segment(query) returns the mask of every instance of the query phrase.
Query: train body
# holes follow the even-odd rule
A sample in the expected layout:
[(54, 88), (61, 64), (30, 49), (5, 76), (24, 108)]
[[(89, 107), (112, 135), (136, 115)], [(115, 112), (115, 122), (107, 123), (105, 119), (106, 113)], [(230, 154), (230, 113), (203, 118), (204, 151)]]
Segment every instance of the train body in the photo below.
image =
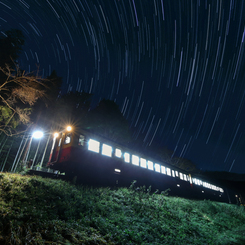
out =
[(185, 171), (161, 162), (140, 152), (135, 151), (127, 147), (85, 130), (78, 130), (80, 131), (64, 132), (53, 138), (53, 143), (48, 163), (48, 167), (63, 172), (72, 177), (77, 176), (77, 181), (82, 184), (96, 186), (125, 187), (129, 187), (132, 182), (136, 180), (136, 185), (149, 187), (153, 190), (165, 191), (166, 189), (170, 189), (170, 195), (196, 199), (204, 199), (230, 203), (238, 203), (239, 194), (225, 186), (221, 186), (218, 182), (194, 174), (190, 174)]

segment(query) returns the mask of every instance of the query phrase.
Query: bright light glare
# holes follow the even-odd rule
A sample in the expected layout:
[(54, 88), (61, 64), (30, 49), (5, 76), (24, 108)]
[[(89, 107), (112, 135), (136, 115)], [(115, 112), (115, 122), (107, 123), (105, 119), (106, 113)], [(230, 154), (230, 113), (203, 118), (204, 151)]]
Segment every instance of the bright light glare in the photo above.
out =
[(60, 134), (56, 132), (55, 134), (54, 132), (54, 136), (56, 139), (59, 135)]
[(43, 132), (41, 131), (35, 131), (32, 136), (34, 136), (32, 137), (38, 139), (43, 137)]
[(72, 129), (72, 127), (71, 126), (67, 126), (66, 130), (70, 132)]

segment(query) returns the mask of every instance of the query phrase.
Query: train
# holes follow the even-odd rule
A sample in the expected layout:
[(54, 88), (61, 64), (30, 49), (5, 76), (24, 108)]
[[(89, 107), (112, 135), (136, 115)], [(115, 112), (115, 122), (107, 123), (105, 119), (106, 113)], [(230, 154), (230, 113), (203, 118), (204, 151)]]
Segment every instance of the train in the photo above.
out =
[(65, 173), (68, 179), (75, 178), (78, 183), (91, 186), (110, 187), (128, 187), (134, 182), (136, 186), (140, 186), (151, 187), (151, 190), (160, 192), (170, 190), (169, 195), (192, 199), (209, 200), (236, 204), (241, 203), (241, 193), (230, 188), (217, 180), (211, 179), (204, 175), (190, 173), (176, 167), (160, 161), (157, 157), (155, 158), (150, 156), (145, 152), (137, 151), (107, 138), (84, 129), (76, 129), (69, 127), (65, 130), (61, 131), (54, 136), (47, 167), (52, 169), (60, 173)]

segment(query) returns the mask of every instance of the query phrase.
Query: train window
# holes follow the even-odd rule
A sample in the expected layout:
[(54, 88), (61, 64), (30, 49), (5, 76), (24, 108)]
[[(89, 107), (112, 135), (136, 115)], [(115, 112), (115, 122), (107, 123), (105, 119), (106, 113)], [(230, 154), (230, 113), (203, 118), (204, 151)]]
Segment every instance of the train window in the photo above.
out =
[(166, 174), (166, 170), (165, 166), (161, 166), (161, 172), (162, 174)]
[(103, 144), (102, 147), (102, 155), (108, 156), (111, 157), (112, 155), (112, 147), (106, 144)]
[(115, 152), (115, 156), (119, 158), (123, 157), (122, 156), (122, 151), (120, 149), (116, 148)]
[(150, 170), (154, 170), (153, 167), (153, 162), (152, 161), (148, 161), (148, 169)]
[(187, 177), (186, 174), (183, 174), (184, 180), (187, 181)]
[(132, 164), (139, 166), (139, 157), (135, 155), (132, 155)]
[(90, 139), (88, 142), (88, 150), (98, 153), (100, 152), (100, 142), (96, 141), (97, 140)]
[(124, 153), (124, 161), (128, 163), (130, 162), (130, 154), (128, 153)]
[(83, 146), (84, 146), (85, 136), (84, 135), (80, 135), (78, 141), (78, 145)]
[(69, 144), (71, 141), (71, 133), (67, 133), (64, 141), (64, 144)]
[(179, 177), (178, 172), (179, 171), (175, 171), (175, 175), (178, 177)]
[(183, 175), (180, 171), (179, 176), (180, 174), (180, 179), (183, 180)]
[(156, 163), (155, 164), (155, 171), (160, 173), (160, 165)]
[(201, 181), (198, 179), (196, 179), (197, 185), (201, 185)]
[(172, 170), (172, 176), (175, 177), (175, 172), (176, 171)]
[(140, 166), (144, 168), (146, 168), (146, 159), (140, 158)]
[(171, 176), (171, 169), (169, 168), (167, 168), (167, 175)]

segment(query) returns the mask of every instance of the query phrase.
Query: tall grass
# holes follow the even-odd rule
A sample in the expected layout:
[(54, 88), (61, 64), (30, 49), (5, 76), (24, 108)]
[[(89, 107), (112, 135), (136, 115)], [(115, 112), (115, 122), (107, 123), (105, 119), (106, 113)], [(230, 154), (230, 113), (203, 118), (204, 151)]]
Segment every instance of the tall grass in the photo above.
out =
[(128, 188), (111, 189), (107, 188), (92, 188), (80, 186), (75, 186), (64, 181), (12, 174), (2, 173), (0, 177), (0, 244), (223, 244), (245, 244), (245, 216), (244, 207), (208, 201), (199, 201), (167, 196), (167, 191), (160, 193), (152, 193), (148, 187), (135, 188), (134, 183)]

